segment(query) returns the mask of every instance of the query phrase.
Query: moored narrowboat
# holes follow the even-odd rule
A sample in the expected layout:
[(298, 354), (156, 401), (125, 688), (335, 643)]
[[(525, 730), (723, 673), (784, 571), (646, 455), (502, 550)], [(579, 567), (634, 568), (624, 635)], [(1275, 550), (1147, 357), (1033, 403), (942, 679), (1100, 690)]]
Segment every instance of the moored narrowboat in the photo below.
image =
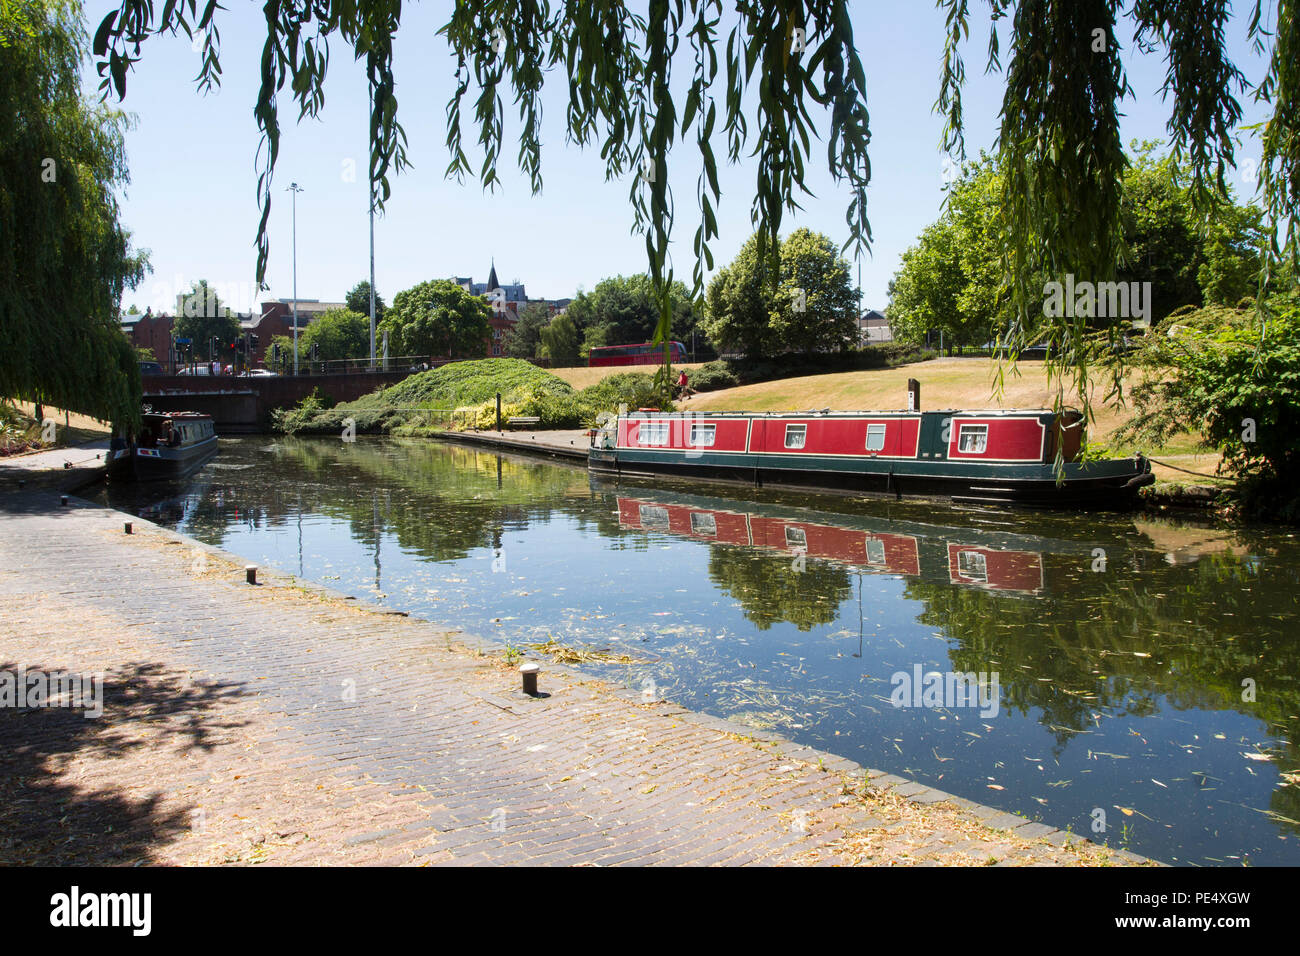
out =
[(107, 460), (108, 477), (123, 480), (150, 480), (183, 478), (199, 468), (216, 454), (218, 441), (211, 415), (191, 411), (157, 412), (147, 409), (143, 414), (140, 432), (131, 439), (115, 438)]
[[(589, 467), (596, 474), (635, 477), (665, 475), (875, 495), (936, 497), (965, 502), (1063, 507), (1118, 507), (1130, 503), (1140, 488), (1152, 482), (1150, 463), (1142, 457), (1081, 462), (1083, 419), (1078, 411), (1020, 410), (863, 411), (661, 413), (649, 408), (620, 414), (616, 422), (593, 433), (588, 455)], [(1063, 462), (1058, 472), (1058, 448)]]

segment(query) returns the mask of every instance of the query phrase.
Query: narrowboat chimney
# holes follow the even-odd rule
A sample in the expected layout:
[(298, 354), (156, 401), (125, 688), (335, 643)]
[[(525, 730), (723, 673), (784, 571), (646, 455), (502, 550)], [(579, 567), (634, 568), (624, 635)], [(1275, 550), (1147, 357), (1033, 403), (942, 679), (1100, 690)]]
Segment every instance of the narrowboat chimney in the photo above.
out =
[(913, 378), (909, 378), (907, 382), (908, 400), (907, 411), (914, 412), (920, 411), (920, 385), (919, 381)]

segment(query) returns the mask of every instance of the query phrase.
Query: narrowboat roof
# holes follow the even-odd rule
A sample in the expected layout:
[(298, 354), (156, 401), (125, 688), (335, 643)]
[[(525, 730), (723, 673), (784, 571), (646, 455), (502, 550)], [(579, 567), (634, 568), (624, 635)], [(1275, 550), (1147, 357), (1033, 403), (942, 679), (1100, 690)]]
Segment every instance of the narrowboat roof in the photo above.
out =
[(937, 413), (967, 415), (976, 415), (982, 417), (1018, 417), (1056, 414), (1050, 409), (943, 409), (935, 408), (918, 411), (903, 409), (842, 410), (814, 409), (799, 411), (699, 411), (687, 410), (671, 412), (643, 409), (625, 412), (623, 416), (629, 418), (652, 416), (660, 417), (669, 415), (717, 418), (733, 417), (754, 418), (806, 418), (814, 416), (831, 418), (842, 417), (856, 417), (887, 415), (905, 415), (918, 416), (924, 413)]

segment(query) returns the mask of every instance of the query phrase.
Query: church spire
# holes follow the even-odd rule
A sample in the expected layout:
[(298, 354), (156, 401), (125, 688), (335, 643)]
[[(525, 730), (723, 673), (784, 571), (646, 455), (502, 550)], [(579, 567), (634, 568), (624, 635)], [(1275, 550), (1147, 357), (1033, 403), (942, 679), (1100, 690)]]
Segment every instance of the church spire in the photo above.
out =
[(487, 284), (488, 290), (490, 292), (500, 287), (499, 284), (495, 268), (494, 257), (493, 257)]

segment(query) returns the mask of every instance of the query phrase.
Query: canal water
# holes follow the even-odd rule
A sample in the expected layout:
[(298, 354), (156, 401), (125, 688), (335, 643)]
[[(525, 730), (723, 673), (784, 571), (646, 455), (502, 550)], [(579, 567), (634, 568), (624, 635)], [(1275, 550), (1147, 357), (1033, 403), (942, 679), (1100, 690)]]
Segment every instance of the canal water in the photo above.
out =
[(219, 457), (184, 483), (107, 487), (100, 500), (249, 559), (542, 657), (556, 652), (584, 669), (656, 697), (763, 729), (956, 794), (1172, 863), (1202, 865), (1300, 864), (1300, 541), (1279, 531), (1224, 529), (1146, 516), (995, 512), (895, 501), (860, 501), (698, 484), (597, 482), (577, 468), (420, 440), (223, 438)]

